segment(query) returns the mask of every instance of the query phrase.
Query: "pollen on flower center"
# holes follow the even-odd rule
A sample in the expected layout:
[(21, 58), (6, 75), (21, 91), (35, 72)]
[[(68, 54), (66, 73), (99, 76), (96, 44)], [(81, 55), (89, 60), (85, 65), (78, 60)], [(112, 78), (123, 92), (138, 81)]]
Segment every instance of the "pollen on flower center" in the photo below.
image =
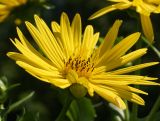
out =
[(74, 58), (70, 57), (66, 63), (65, 61), (65, 73), (66, 73), (72, 70), (76, 71), (79, 77), (83, 76), (88, 77), (90, 76), (94, 69), (94, 63), (90, 61), (90, 58), (89, 58), (85, 60), (86, 59), (81, 59), (81, 57), (78, 57)]

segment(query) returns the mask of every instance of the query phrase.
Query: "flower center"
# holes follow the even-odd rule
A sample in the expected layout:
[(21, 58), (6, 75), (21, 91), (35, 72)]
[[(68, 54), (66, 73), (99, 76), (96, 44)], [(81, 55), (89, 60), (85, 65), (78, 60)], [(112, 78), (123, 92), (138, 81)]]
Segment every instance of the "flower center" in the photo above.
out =
[(94, 63), (92, 62), (91, 61), (89, 57), (87, 60), (83, 59), (80, 58), (82, 57), (79, 57), (73, 58), (71, 56), (67, 62), (65, 62), (65, 73), (67, 73), (72, 70), (76, 71), (79, 77), (86, 76), (84, 77), (89, 77), (93, 71), (94, 69)]

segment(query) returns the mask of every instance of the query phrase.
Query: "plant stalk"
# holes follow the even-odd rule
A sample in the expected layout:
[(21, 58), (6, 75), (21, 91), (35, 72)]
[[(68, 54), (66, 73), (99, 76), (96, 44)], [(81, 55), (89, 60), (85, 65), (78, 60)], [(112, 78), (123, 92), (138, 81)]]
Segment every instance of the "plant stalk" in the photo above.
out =
[(153, 121), (153, 118), (155, 114), (158, 110), (160, 107), (160, 96), (159, 96), (156, 101), (148, 116), (146, 120), (147, 121)]
[(59, 115), (55, 121), (64, 121), (66, 119), (64, 119), (67, 111), (69, 108), (72, 101), (72, 97), (69, 93), (66, 99), (65, 103)]

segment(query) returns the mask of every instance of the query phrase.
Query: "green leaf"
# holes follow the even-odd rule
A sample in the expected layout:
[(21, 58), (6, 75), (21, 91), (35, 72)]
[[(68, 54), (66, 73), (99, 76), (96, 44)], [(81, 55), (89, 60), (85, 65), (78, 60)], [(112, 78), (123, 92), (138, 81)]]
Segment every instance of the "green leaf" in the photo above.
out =
[(71, 121), (93, 121), (96, 116), (96, 113), (92, 103), (91, 100), (84, 97), (85, 98), (78, 99), (73, 101), (71, 104), (70, 108), (67, 112), (67, 116), (70, 120)]
[(160, 121), (160, 112), (159, 112), (155, 113), (155, 114), (152, 121)]
[(27, 96), (20, 100), (10, 105), (6, 112), (4, 113), (7, 114), (9, 113), (18, 107), (23, 104), (31, 98), (34, 94), (34, 92), (31, 92), (31, 93), (27, 95)]
[(40, 121), (39, 117), (39, 113), (37, 111), (33, 116), (32, 112), (27, 111), (24, 107), (22, 115), (17, 117), (17, 120), (15, 121)]
[(111, 112), (111, 121), (127, 121), (125, 118), (125, 116), (124, 111), (113, 104), (111, 103), (109, 103), (109, 105)]
[(21, 83), (17, 83), (15, 84), (14, 84), (8, 87), (6, 91), (8, 92), (13, 89), (21, 85), (19, 84)]

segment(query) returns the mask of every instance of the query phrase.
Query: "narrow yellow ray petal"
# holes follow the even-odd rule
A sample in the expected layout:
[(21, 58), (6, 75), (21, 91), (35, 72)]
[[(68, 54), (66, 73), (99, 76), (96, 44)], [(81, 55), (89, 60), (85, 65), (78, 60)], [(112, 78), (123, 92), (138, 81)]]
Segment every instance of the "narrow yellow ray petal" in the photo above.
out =
[(38, 29), (41, 34), (42, 35), (44, 35), (40, 37), (44, 39), (42, 40), (45, 42), (42, 42), (46, 44), (45, 45), (48, 49), (51, 54), (51, 55), (55, 55), (58, 62), (59, 63), (62, 65), (63, 68), (63, 64), (62, 60), (64, 59), (63, 53), (56, 40), (53, 34), (48, 27), (44, 21), (36, 15), (33, 17), (35, 17), (35, 21)]
[(160, 13), (160, 5), (158, 5), (158, 6), (154, 12), (155, 13)]
[(59, 57), (57, 57), (57, 54), (52, 54), (51, 51), (52, 53), (55, 49), (54, 47), (53, 50), (50, 51), (51, 48), (48, 48), (48, 45), (46, 45), (46, 40), (45, 39), (33, 25), (28, 22), (26, 22), (27, 27), (30, 33), (38, 45), (47, 57), (52, 61), (55, 66), (57, 66), (57, 68), (62, 68), (60, 64), (62, 64), (62, 61), (59, 61), (58, 63)]
[(109, 0), (107, 1), (114, 2), (119, 2), (130, 3), (130, 1), (128, 0)]
[[(15, 43), (13, 40), (12, 42), (19, 51), (23, 54), (29, 59), (37, 63), (38, 61), (40, 66), (41, 64), (42, 68), (44, 66), (42, 62), (42, 59), (41, 59), (35, 55), (35, 54), (31, 52), (26, 48), (16, 39), (15, 38)], [(54, 62), (51, 63), (55, 64), (54, 67), (57, 67), (58, 63)], [(34, 61), (33, 59), (34, 57)]]
[(137, 65), (124, 68), (113, 71), (109, 72), (111, 74), (124, 74), (132, 72), (138, 70), (151, 66), (158, 64), (160, 63), (158, 62), (152, 62), (148, 63), (140, 64)]
[(98, 67), (93, 70), (92, 74), (94, 75), (105, 72), (106, 70), (106, 66), (100, 66), (102, 67)]
[(9, 14), (9, 12), (6, 12), (5, 15), (0, 16), (0, 22), (4, 21), (7, 17)]
[(117, 87), (116, 88), (125, 90), (130, 92), (143, 94), (148, 95), (148, 93), (136, 88), (130, 86), (120, 85), (115, 85), (111, 88)]
[(146, 16), (150, 16), (150, 14), (156, 10), (156, 6), (152, 4), (148, 4), (148, 3), (141, 0), (142, 1), (138, 0), (134, 0), (132, 5), (136, 7), (136, 10), (137, 12)]
[(123, 65), (131, 61), (133, 61), (138, 58), (139, 58), (145, 54), (147, 53), (147, 48), (141, 48), (143, 49), (139, 49), (132, 52), (121, 57), (122, 61), (121, 64), (122, 62), (122, 66)]
[(69, 87), (70, 85), (71, 87), (71, 84), (68, 80), (64, 79), (55, 79), (51, 78), (49, 81), (50, 83), (60, 88), (64, 89)]
[(38, 58), (34, 55), (34, 54), (28, 51), (28, 49), (23, 46), (19, 41), (20, 40), (15, 39), (15, 43), (12, 39), (11, 41), (19, 51), (29, 59), (33, 59), (34, 57), (34, 61), (40, 62), (42, 60)]
[(29, 64), (33, 66), (48, 70), (57, 70), (58, 72), (58, 69), (53, 66), (49, 65), (47, 62), (42, 60), (43, 61), (38, 61), (41, 63), (36, 63), (38, 62), (34, 60), (36, 59), (32, 59), (28, 58), (22, 54), (21, 54), (14, 52), (10, 52), (6, 54), (8, 55), (7, 56), (16, 61), (21, 61)]
[(92, 79), (97, 79), (97, 82), (99, 78), (100, 79), (104, 80), (102, 79), (107, 80), (113, 80), (117, 81), (121, 80), (122, 81), (123, 80), (128, 81), (132, 81), (133, 79), (133, 82), (139, 80), (137, 81), (144, 80), (155, 80), (158, 78), (154, 78), (145, 76), (131, 75), (118, 75), (110, 74), (109, 72), (105, 73), (105, 72), (100, 74), (94, 75), (93, 74)]
[(100, 79), (93, 79), (89, 81), (94, 84), (96, 84), (94, 85), (100, 84), (108, 86), (112, 86), (117, 85), (117, 86), (121, 85), (125, 86), (124, 85), (132, 84), (132, 82), (130, 82), (127, 80), (128, 81), (121, 80), (119, 81), (115, 80), (111, 80), (107, 79), (109, 80), (104, 79), (106, 80)]
[(109, 89), (104, 88), (94, 85), (92, 85), (92, 86), (97, 94), (99, 95), (106, 100), (114, 104), (120, 108), (123, 109), (127, 108), (126, 107), (126, 106), (122, 99), (112, 91), (108, 90)]
[(29, 65), (25, 63), (18, 61), (17, 60), (17, 64), (23, 68), (29, 73), (35, 77), (41, 80), (52, 84), (58, 87), (62, 88), (66, 88), (71, 85), (68, 81), (69, 80), (63, 79), (62, 80), (62, 76), (60, 76), (58, 71), (54, 71), (50, 72), (36, 68)]
[(93, 35), (93, 40), (91, 41), (89, 45), (91, 45), (88, 47), (90, 47), (89, 51), (90, 49), (90, 52), (88, 52), (88, 57), (91, 56), (91, 55), (95, 49), (97, 42), (99, 38), (99, 34), (101, 33), (98, 32)]
[(63, 12), (61, 16), (60, 26), (61, 28), (61, 35), (65, 50), (66, 50), (66, 55), (67, 59), (69, 59), (70, 55), (71, 57), (74, 51), (73, 38), (73, 36), (71, 30), (69, 19), (66, 13)]
[(56, 22), (54, 20), (51, 24), (52, 31), (55, 32), (60, 32), (61, 30), (60, 29), (60, 25)]
[(109, 52), (104, 53), (104, 55), (100, 58), (96, 64), (97, 66), (97, 64), (100, 65), (107, 65), (111, 62), (117, 59), (126, 53), (128, 50), (129, 49), (137, 42), (139, 37), (140, 37), (140, 33), (139, 32), (135, 32), (137, 33), (134, 33), (130, 35), (125, 38), (111, 49)]
[[(140, 80), (141, 81), (137, 81), (132, 84), (139, 85), (153, 85), (160, 86), (160, 83), (158, 83), (150, 81), (146, 81)], [(157, 80), (157, 79), (158, 78), (154, 79)]]
[(72, 22), (71, 28), (73, 35), (72, 33), (74, 40), (73, 39), (74, 43), (74, 47), (75, 51), (80, 51), (81, 42), (82, 36), (82, 31), (81, 18), (79, 14), (76, 14)]
[(85, 30), (84, 33), (83, 39), (81, 47), (81, 49), (80, 53), (82, 57), (82, 59), (86, 59), (88, 56), (90, 52), (90, 48), (91, 50), (90, 45), (90, 44), (93, 40), (93, 27), (90, 25), (88, 25)]
[(154, 34), (152, 24), (149, 16), (147, 16), (140, 14), (141, 23), (144, 34), (146, 37), (150, 42), (151, 43), (153, 43), (154, 38)]
[(160, 4), (160, 0), (145, 0), (149, 3)]
[(17, 0), (12, 0), (8, 1), (6, 0), (1, 0), (0, 3), (4, 4), (8, 6), (15, 6), (19, 4)]
[[(5, 8), (8, 6), (1, 4), (0, 4), (0, 10), (5, 10)], [(3, 12), (4, 11), (2, 11), (2, 12)]]
[(128, 8), (133, 4), (130, 3), (116, 3), (118, 4), (111, 5), (103, 8), (93, 14), (89, 17), (89, 20), (97, 18), (105, 14), (115, 10), (118, 9), (122, 10)]
[(50, 61), (44, 57), (35, 49), (34, 48), (28, 41), (20, 30), (21, 29), (17, 28), (17, 32), (20, 39), (20, 40), (24, 46), (28, 48), (28, 52), (29, 50), (32, 54), (33, 53), (39, 58), (43, 60), (43, 64), (45, 65), (46, 68), (46, 66), (50, 68), (53, 68), (54, 65), (50, 62), (52, 61)]
[(123, 77), (119, 78), (110, 78), (102, 79), (104, 78), (100, 79), (102, 78), (97, 79), (99, 78), (91, 79), (90, 81), (91, 83), (104, 85), (109, 86), (113, 86), (113, 87), (117, 85), (117, 86), (120, 85), (128, 85), (132, 84), (139, 85), (155, 85), (159, 86), (160, 84), (155, 82), (149, 81), (145, 81), (148, 80), (155, 80), (158, 78), (153, 78), (140, 76), (142, 77), (138, 79), (139, 78), (132, 76), (134, 77), (128, 78), (126, 74), (126, 77), (122, 78)]
[(134, 80), (132, 79), (137, 80), (138, 80), (146, 78), (145, 76), (129, 75), (115, 75), (108, 73), (110, 74), (106, 73), (102, 73), (102, 74), (95, 75), (91, 78), (96, 79), (105, 79), (118, 80), (122, 79), (123, 80)]
[(81, 48), (81, 55), (83, 59), (88, 59), (91, 55), (93, 53), (93, 49), (94, 50), (99, 37), (99, 33), (97, 33), (93, 34), (93, 27), (92, 26), (88, 26), (85, 31), (83, 41)]
[(57, 32), (55, 32), (54, 35), (58, 44), (61, 49), (63, 53), (62, 57), (63, 55), (63, 59), (61, 60), (67, 60), (65, 53), (65, 51), (64, 46), (62, 41), (61, 34)]
[(145, 48), (141, 49), (139, 49), (130, 53), (123, 56), (118, 59), (115, 60), (109, 63), (106, 68), (106, 71), (109, 71), (115, 68), (119, 67), (128, 63), (129, 62), (133, 61), (142, 56), (146, 53), (147, 49)]
[(130, 92), (127, 91), (117, 87), (118, 88), (115, 87), (113, 88), (105, 86), (100, 86), (102, 87), (110, 91), (111, 91), (120, 97), (123, 97), (121, 98), (126, 99), (132, 102), (134, 102), (140, 105), (144, 105), (145, 103), (143, 99), (141, 97), (134, 93)]
[(91, 20), (99, 17), (103, 15), (112, 11), (116, 10), (117, 9), (113, 6), (109, 6), (105, 7), (96, 12), (89, 17), (89, 20)]
[(54, 85), (60, 88), (64, 89), (70, 86), (72, 84), (70, 83), (69, 83), (67, 79), (62, 79), (54, 78), (48, 79), (40, 77), (26, 70), (26, 72), (27, 72), (38, 79), (43, 81)]
[(49, 77), (56, 78), (63, 78), (61, 74), (60, 76), (60, 73), (57, 71), (49, 71), (35, 67), (21, 61), (16, 61), (16, 62), (19, 66), (32, 73), (40, 77), (45, 77), (45, 78)]
[(120, 20), (116, 20), (112, 27), (111, 27), (105, 37), (103, 42), (100, 46), (99, 49), (100, 47), (100, 52), (99, 56), (101, 56), (107, 51), (112, 48), (113, 45), (115, 40), (116, 40), (118, 33), (120, 25), (121, 27), (122, 21)]
[(120, 42), (116, 45), (114, 46), (110, 53), (111, 53), (110, 56), (112, 56), (108, 59), (111, 60), (114, 58), (117, 58), (121, 56), (127, 52), (128, 50), (129, 49), (137, 42), (140, 36), (140, 34), (141, 33), (138, 32), (134, 33), (130, 35), (125, 38)]

